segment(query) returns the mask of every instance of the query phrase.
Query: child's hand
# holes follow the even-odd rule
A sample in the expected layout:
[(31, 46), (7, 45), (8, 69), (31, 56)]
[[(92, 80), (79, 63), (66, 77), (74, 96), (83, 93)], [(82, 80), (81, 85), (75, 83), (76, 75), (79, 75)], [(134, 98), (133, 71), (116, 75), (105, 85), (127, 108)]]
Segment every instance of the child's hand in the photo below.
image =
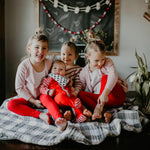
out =
[(75, 96), (79, 95), (78, 94), (75, 90), (74, 87), (71, 87), (71, 94)]
[(29, 100), (30, 103), (34, 105), (38, 108), (44, 108), (44, 106), (42, 105), (40, 100), (34, 99), (32, 96)]
[(49, 94), (52, 98), (53, 97), (55, 93), (55, 89), (50, 89), (48, 93), (48, 96)]
[(100, 94), (102, 95), (98, 97), (97, 103), (104, 107), (105, 103), (108, 102), (108, 96), (107, 96), (103, 94)]
[(73, 85), (73, 79), (71, 77), (69, 80), (69, 85), (67, 86), (72, 87)]
[(108, 96), (111, 90), (107, 88), (105, 88), (102, 93), (98, 98), (97, 103), (102, 105), (103, 107), (107, 101), (108, 102), (109, 99)]
[(118, 81), (118, 82), (122, 87), (124, 91), (124, 92), (128, 92), (128, 86), (127, 82), (123, 79), (119, 78)]
[(70, 93), (73, 95), (76, 96), (78, 95), (75, 91)]
[(44, 109), (44, 107), (41, 102), (40, 100), (35, 100), (34, 105), (38, 108)]

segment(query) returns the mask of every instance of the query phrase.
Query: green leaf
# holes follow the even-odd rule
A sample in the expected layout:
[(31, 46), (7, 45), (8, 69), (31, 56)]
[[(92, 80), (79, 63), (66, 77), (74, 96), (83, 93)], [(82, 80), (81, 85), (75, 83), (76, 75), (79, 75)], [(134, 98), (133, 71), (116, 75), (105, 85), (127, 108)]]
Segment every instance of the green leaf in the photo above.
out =
[(139, 67), (141, 68), (144, 64), (142, 58), (138, 55), (136, 49), (135, 51), (135, 55), (137, 59)]
[(148, 78), (148, 69), (146, 65), (144, 65), (143, 67), (144, 69), (144, 73), (147, 80)]
[(144, 58), (145, 62), (145, 65), (147, 69), (147, 60), (145, 54), (143, 53)]
[(125, 80), (126, 80), (132, 75), (137, 72), (135, 71), (133, 72), (126, 77)]
[(150, 90), (150, 81), (144, 81), (142, 88), (142, 94), (145, 96), (147, 96)]
[(137, 81), (135, 84), (135, 88), (137, 92), (137, 93), (141, 95), (141, 86)]
[(148, 102), (146, 106), (145, 107), (144, 113), (146, 113), (150, 114), (150, 96), (148, 99)]
[(133, 69), (137, 69), (139, 67), (129, 67)]

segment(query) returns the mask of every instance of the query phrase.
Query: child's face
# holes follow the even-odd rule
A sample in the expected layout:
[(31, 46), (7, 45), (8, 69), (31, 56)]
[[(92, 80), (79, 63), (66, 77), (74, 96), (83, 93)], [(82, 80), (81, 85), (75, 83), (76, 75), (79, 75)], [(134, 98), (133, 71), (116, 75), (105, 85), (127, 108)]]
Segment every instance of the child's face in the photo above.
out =
[(95, 51), (91, 52), (88, 56), (87, 54), (86, 56), (89, 61), (90, 67), (92, 70), (99, 69), (100, 69), (105, 62), (105, 55), (106, 57), (105, 53), (97, 52), (93, 52)]
[(61, 49), (61, 60), (67, 65), (74, 65), (74, 61), (77, 59), (77, 55), (75, 54), (75, 50), (72, 48), (68, 46), (63, 46)]
[(33, 60), (31, 61), (38, 62), (42, 62), (45, 58), (47, 54), (49, 48), (48, 47), (48, 43), (46, 42), (40, 41), (33, 39), (35, 40), (33, 40), (31, 45), (27, 47), (28, 52), (30, 53), (30, 58)]
[(51, 68), (51, 73), (63, 76), (65, 76), (65, 68), (66, 70), (65, 64), (61, 63), (54, 63), (52, 69)]

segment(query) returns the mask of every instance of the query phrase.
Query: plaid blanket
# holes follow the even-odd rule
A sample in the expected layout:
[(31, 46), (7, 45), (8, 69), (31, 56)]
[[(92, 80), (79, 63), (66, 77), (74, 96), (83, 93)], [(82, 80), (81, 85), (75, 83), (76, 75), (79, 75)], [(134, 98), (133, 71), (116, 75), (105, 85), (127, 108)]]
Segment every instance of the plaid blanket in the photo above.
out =
[(108, 124), (104, 122), (98, 122), (74, 123), (68, 122), (68, 125), (65, 131), (62, 132), (58, 130), (56, 126), (47, 124), (43, 121), (39, 119), (28, 117), (21, 116), (9, 111), (6, 106), (7, 102), (11, 99), (6, 99), (0, 108), (0, 140), (6, 140), (15, 139), (28, 143), (36, 144), (40, 145), (49, 146), (55, 145), (61, 142), (66, 139), (70, 139), (75, 141), (79, 143), (82, 143), (86, 145), (95, 145), (100, 143), (108, 136), (117, 136), (121, 133), (121, 129), (127, 130), (128, 131), (141, 132), (142, 130), (142, 126), (148, 122), (148, 119), (139, 111), (137, 106), (125, 104), (124, 106), (113, 110), (114, 114), (113, 119), (110, 124)]

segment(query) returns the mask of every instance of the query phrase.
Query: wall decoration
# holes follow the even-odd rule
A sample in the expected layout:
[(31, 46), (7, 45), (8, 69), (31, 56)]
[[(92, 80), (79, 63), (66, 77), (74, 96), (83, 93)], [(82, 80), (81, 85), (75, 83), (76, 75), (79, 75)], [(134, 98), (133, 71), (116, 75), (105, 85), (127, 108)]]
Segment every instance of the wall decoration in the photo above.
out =
[(107, 47), (107, 55), (118, 55), (119, 35), (119, 0), (83, 0), (76, 0), (78, 1), (70, 0), (35, 0), (35, 27), (42, 27), (48, 35), (50, 40), (50, 49), (53, 53), (57, 53), (60, 52), (61, 45), (66, 41), (73, 39), (77, 46), (84, 48), (85, 44), (82, 40), (81, 38), (85, 32), (87, 32), (90, 30), (102, 36), (103, 32), (105, 35), (105, 41), (104, 41)]

